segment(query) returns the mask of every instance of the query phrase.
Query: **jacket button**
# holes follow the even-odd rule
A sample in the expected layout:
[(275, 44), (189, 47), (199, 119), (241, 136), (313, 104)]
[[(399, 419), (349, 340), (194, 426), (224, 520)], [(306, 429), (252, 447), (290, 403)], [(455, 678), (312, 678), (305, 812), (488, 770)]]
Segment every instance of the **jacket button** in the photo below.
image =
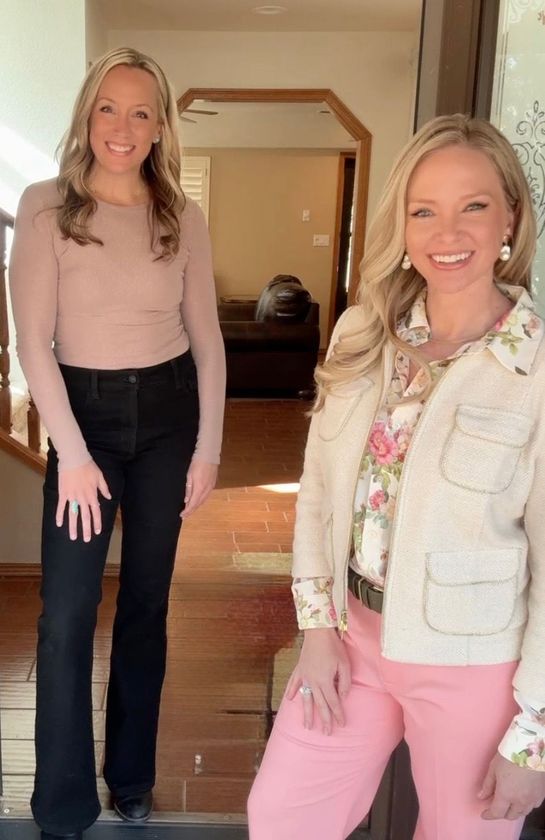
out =
[(128, 379), (129, 383), (134, 384), (137, 382), (137, 376), (134, 374), (130, 374), (128, 377)]

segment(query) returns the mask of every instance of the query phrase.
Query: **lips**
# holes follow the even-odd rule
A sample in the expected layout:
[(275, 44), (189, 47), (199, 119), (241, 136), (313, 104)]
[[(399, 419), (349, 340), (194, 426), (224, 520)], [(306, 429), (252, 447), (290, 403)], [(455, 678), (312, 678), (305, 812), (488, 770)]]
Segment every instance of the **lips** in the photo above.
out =
[(430, 254), (429, 258), (435, 266), (441, 269), (455, 269), (466, 265), (473, 255), (474, 251), (460, 251), (455, 253), (445, 254)]
[(122, 144), (111, 142), (106, 142), (106, 146), (110, 152), (116, 155), (125, 156), (129, 155), (136, 148), (134, 145), (126, 144)]

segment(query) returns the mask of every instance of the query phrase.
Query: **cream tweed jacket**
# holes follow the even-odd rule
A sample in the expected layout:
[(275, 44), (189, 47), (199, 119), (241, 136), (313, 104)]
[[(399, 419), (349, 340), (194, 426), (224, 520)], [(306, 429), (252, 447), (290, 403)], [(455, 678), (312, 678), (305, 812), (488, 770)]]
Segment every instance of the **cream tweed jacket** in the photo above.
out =
[[(506, 368), (488, 351), (461, 356), (442, 377), (425, 404), (404, 465), (393, 528), (384, 597), (381, 646), (384, 657), (397, 661), (441, 665), (492, 664), (520, 659), (513, 685), (530, 698), (545, 695), (545, 348), (542, 329), (536, 340), (536, 353), (528, 375), (522, 375)], [(352, 539), (353, 505), (360, 463), (376, 413), (391, 378), (395, 350), (387, 346), (380, 367), (327, 395), (324, 406), (311, 420), (296, 511), (293, 572), (295, 578), (333, 576), (333, 599), (341, 627), (346, 620), (347, 568)], [(357, 306), (348, 309), (336, 325), (330, 347), (343, 332), (358, 330), (362, 310)]]

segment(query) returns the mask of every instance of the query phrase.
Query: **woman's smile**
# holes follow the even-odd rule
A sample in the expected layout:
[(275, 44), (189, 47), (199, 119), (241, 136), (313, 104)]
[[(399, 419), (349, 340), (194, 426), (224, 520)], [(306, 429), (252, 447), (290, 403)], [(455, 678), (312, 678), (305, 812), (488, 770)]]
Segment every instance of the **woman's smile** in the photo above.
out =
[(438, 253), (430, 254), (429, 258), (436, 269), (449, 271), (458, 270), (467, 266), (471, 260), (475, 252), (472, 250), (467, 250), (465, 251), (459, 251), (455, 253)]
[(136, 146), (134, 145), (121, 144), (107, 141), (105, 144), (109, 152), (117, 156), (127, 156), (135, 150)]

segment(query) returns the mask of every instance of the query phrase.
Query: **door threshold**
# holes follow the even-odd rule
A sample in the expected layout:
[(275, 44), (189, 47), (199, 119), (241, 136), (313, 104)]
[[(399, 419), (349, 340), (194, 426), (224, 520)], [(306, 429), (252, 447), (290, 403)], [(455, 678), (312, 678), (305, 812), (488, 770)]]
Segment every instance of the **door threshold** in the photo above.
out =
[[(248, 840), (248, 830), (245, 816), (236, 814), (197, 813), (191, 814), (175, 812), (166, 812), (154, 814), (153, 818), (145, 824), (136, 826), (125, 823), (112, 811), (103, 811), (95, 824), (84, 832), (84, 840)], [(40, 840), (40, 831), (34, 822), (29, 808), (23, 811), (9, 816), (0, 813), (0, 840)], [(368, 831), (364, 829), (357, 829), (348, 840), (371, 840)], [(133, 834), (137, 828), (138, 835)]]
[[(102, 817), (91, 827), (84, 832), (84, 840), (136, 840), (135, 830), (137, 830), (137, 840), (247, 840), (248, 836), (247, 826), (241, 824), (237, 825), (216, 821), (199, 820), (184, 819), (152, 820), (145, 824), (136, 826), (127, 824), (112, 815), (112, 817)], [(1, 818), (0, 823), (0, 840), (40, 840), (40, 830), (31, 818)]]
[[(84, 840), (135, 840), (134, 830), (138, 830), (138, 840), (247, 840), (248, 834), (245, 816), (237, 814), (158, 812), (144, 825), (131, 825), (122, 821), (114, 811), (105, 810), (100, 815), (96, 823), (84, 832)], [(4, 807), (0, 813), (0, 840), (39, 840), (40, 832), (33, 819), (29, 808), (8, 809), (3, 802)]]

